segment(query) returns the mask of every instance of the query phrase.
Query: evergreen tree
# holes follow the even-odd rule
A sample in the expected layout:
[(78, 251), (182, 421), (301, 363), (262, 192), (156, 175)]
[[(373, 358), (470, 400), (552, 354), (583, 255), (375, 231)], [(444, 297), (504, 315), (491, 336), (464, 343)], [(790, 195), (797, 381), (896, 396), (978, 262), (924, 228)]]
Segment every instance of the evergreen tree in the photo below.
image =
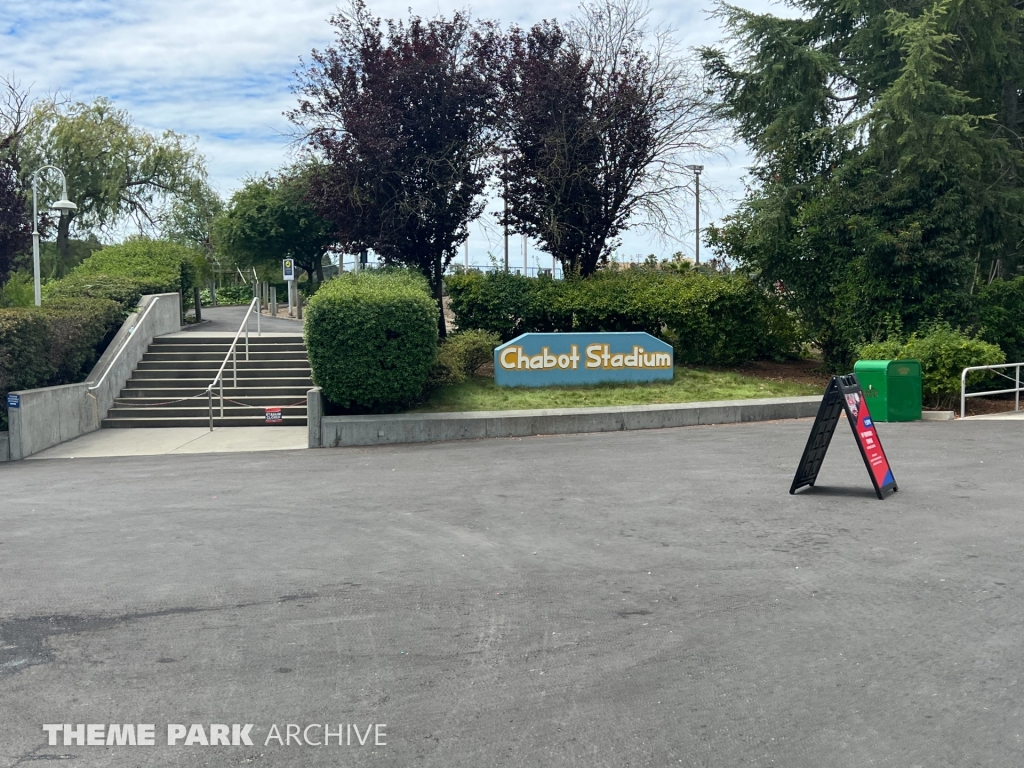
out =
[(1018, 107), (1024, 86), (1024, 12), (1004, 0), (954, 1), (802, 0), (803, 18), (785, 19), (723, 5), (718, 9), (728, 28), (732, 51), (704, 50), (705, 65), (723, 90), (721, 109), (756, 155), (752, 186), (741, 210), (710, 233), (713, 246), (771, 285), (785, 289), (832, 366), (847, 367), (855, 344), (895, 329), (911, 330), (939, 316), (955, 323), (969, 323), (975, 283), (1011, 274), (1020, 266), (1024, 234), (1024, 127)]

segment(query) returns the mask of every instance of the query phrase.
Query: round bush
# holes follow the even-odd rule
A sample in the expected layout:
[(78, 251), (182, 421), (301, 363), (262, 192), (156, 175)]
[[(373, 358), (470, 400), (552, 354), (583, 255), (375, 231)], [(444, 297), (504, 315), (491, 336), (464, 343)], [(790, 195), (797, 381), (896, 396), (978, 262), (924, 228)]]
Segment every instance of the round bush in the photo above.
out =
[(325, 283), (310, 300), (306, 311), (305, 337), (314, 383), (321, 388), (326, 399), (340, 408), (367, 411), (392, 411), (412, 403), (421, 395), (436, 354), (438, 334), (438, 309), (425, 280), (406, 272), (368, 271), (340, 276)]
[(114, 301), (121, 308), (122, 320), (136, 308), (145, 288), (138, 281), (128, 277), (102, 274), (97, 275), (73, 274), (62, 279), (49, 282), (43, 287), (44, 305), (58, 299), (81, 298), (100, 298)]

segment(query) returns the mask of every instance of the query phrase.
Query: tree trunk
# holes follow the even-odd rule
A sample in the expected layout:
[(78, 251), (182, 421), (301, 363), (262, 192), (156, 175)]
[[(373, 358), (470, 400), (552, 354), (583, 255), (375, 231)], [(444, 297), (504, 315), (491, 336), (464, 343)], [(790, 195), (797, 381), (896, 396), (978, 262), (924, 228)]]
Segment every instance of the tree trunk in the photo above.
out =
[(439, 335), (439, 339), (444, 339), (448, 336), (444, 314), (443, 299), (443, 271), (441, 258), (434, 258), (433, 268), (431, 277), (432, 291), (439, 310), (439, 324), (438, 329)]
[(323, 273), (323, 256), (321, 255), (316, 262), (316, 279), (318, 284), (322, 284), (324, 280)]
[(56, 271), (59, 272), (62, 265), (67, 265), (69, 257), (69, 235), (70, 227), (73, 215), (67, 214), (62, 214), (59, 219), (58, 223), (57, 240), (58, 263)]

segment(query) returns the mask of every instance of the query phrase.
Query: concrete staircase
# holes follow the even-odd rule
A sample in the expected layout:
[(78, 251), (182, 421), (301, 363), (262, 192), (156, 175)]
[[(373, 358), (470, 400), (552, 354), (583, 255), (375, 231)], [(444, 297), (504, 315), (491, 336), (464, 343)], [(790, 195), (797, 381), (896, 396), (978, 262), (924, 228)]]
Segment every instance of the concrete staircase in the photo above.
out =
[[(209, 409), (205, 390), (216, 374), (230, 347), (233, 336), (175, 336), (155, 338), (102, 423), (102, 427), (209, 427)], [(232, 364), (229, 360), (224, 377), (224, 416), (220, 417), (219, 388), (214, 389), (214, 427), (264, 426), (266, 406), (281, 406), (283, 425), (303, 426), (307, 424), (306, 394), (312, 385), (308, 360), (301, 335), (249, 336), (249, 361), (245, 360), (244, 338), (238, 342), (238, 386), (233, 386)]]

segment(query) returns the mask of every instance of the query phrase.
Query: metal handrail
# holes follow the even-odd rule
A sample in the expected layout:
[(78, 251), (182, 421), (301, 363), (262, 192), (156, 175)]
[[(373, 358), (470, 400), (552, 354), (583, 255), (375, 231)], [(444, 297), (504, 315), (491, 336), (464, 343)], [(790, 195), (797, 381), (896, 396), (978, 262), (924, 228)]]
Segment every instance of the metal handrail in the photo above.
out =
[(149, 313), (159, 300), (160, 296), (154, 296), (144, 311), (138, 322), (129, 329), (128, 333), (117, 352), (96, 384), (87, 388), (87, 392), (92, 392), (99, 388), (129, 342), (137, 329), (142, 325)]
[[(233, 359), (233, 386), (237, 387), (237, 344), (244, 329), (245, 335), (245, 360), (249, 361), (249, 317), (253, 312), (254, 307), (259, 308), (259, 298), (254, 296), (217, 374), (207, 388), (209, 412), (209, 421), (210, 431), (213, 431), (213, 387), (219, 383), (220, 411), (220, 417), (224, 418), (224, 385), (223, 374), (229, 359)], [(256, 313), (257, 327), (257, 336), (261, 336), (260, 314), (258, 309)]]
[[(1016, 393), (1015, 402), (1015, 411), (1020, 411), (1020, 394), (1022, 390), (1020, 372), (1023, 362), (993, 365), (968, 367), (963, 369), (961, 376), (961, 418), (965, 418), (965, 410), (966, 398), (986, 395)], [(1004, 368), (1015, 368), (1015, 388), (1011, 389), (994, 390), (971, 393), (966, 393), (966, 377), (968, 372), (982, 370), (994, 370)], [(1007, 375), (999, 374), (1008, 379)]]

